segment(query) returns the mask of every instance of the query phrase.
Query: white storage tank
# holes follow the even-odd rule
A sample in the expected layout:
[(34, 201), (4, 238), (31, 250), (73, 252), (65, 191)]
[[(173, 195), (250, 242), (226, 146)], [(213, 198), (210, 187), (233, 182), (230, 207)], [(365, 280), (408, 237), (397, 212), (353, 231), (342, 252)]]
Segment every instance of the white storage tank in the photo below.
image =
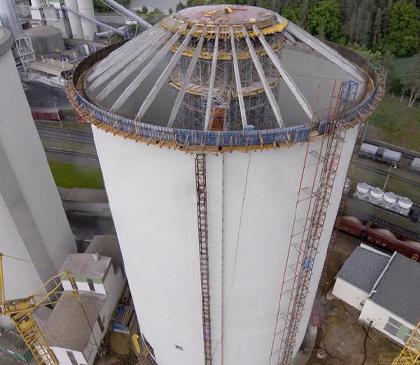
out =
[(392, 192), (386, 192), (384, 195), (384, 201), (387, 203), (392, 205), (396, 203), (398, 198), (398, 196)]
[(376, 200), (379, 200), (383, 198), (384, 194), (383, 190), (377, 187), (375, 187), (371, 189), (370, 192), (371, 197)]
[(413, 207), (413, 201), (408, 198), (404, 197), (400, 197), (398, 200), (398, 204), (401, 208), (406, 209), (411, 209), (412, 205)]
[[(81, 25), (83, 30), (84, 38), (85, 40), (90, 41), (94, 40), (95, 36), (95, 34), (97, 31), (97, 25), (94, 23), (86, 19), (82, 18), (81, 19)], [(95, 16), (94, 11), (93, 0), (77, 0), (78, 9), (80, 13), (89, 17), (94, 18)]]
[(372, 188), (369, 184), (362, 182), (357, 184), (357, 188), (356, 188), (358, 193), (363, 194), (368, 194), (369, 192)]
[[(115, 45), (91, 55), (79, 64), (67, 89), (73, 106), (85, 121), (91, 123), (109, 200), (143, 337), (150, 346), (159, 365), (221, 365), (289, 364), (299, 348), (306, 330), (359, 127), (357, 116), (367, 117), (382, 95), (382, 82), (367, 64), (351, 52), (353, 62), (273, 12), (257, 7), (216, 5), (189, 8), (169, 17), (119, 48)], [(337, 110), (326, 110), (342, 85), (336, 80), (344, 80), (356, 108), (349, 111), (345, 102), (339, 105), (342, 117), (332, 133), (330, 119)], [(315, 118), (315, 108), (326, 111)]]
[(76, 244), (62, 206), (61, 200), (51, 174), (48, 164), (20, 79), (11, 50), (12, 40), (9, 30), (0, 27), (0, 149), (0, 252), (6, 255), (16, 257), (24, 260), (15, 260), (4, 257), (4, 267), (6, 299), (25, 298), (39, 288), (41, 284), (57, 273), (68, 254), (76, 251)]
[[(82, 27), (81, 18), (76, 14), (72, 12), (68, 11), (67, 14), (69, 21), (72, 33), (73, 38), (76, 39), (84, 39), (83, 31)], [(65, 0), (65, 6), (66, 6), (70, 9), (77, 12), (79, 11), (77, 0)]]

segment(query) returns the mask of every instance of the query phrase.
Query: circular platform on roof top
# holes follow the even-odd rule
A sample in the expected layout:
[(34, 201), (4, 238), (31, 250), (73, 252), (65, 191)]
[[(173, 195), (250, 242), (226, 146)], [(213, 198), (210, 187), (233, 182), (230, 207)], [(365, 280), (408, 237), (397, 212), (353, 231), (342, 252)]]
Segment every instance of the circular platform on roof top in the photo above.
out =
[(250, 6), (232, 5), (210, 5), (208, 6), (200, 6), (183, 9), (174, 15), (174, 19), (184, 22), (189, 24), (190, 27), (195, 24), (200, 25), (224, 25), (231, 26), (240, 25), (251, 26), (254, 24), (259, 24), (264, 23), (265, 26), (270, 26), (276, 23), (276, 16), (274, 12), (263, 8)]

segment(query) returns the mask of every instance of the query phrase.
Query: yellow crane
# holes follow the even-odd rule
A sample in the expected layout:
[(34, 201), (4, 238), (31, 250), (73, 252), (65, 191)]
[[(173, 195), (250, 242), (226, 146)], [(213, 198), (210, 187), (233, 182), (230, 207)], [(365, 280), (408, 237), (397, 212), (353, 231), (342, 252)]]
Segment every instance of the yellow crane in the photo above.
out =
[(410, 337), (397, 357), (393, 360), (392, 365), (420, 365), (420, 321), (413, 329)]
[(407, 340), (399, 354), (396, 355), (391, 353), (387, 354), (382, 354), (379, 359), (376, 365), (420, 365), (420, 323), (419, 321), (415, 327), (414, 327), (410, 336), (408, 340)]
[[(6, 300), (5, 295), (3, 264), (3, 260), (4, 254), (0, 253), (0, 314), (8, 316), (15, 325), (17, 330), (31, 352), (35, 360), (38, 365), (60, 365), (54, 353), (49, 346), (46, 338), (36, 322), (33, 315), (34, 310), (42, 306), (46, 306), (53, 305), (57, 303), (63, 291), (62, 286), (63, 280), (69, 280), (73, 288), (75, 288), (75, 279), (70, 273), (61, 273), (51, 278), (45, 283), (35, 292), (25, 298), (18, 299)], [(77, 295), (77, 291), (73, 290), (72, 294)]]

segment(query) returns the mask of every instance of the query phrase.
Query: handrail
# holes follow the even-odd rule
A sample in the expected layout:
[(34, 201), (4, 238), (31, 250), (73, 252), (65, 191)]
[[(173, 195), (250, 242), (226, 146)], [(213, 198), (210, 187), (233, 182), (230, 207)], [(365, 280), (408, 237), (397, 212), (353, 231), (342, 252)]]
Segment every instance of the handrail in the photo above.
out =
[[(93, 118), (98, 125), (103, 123), (110, 129), (120, 131), (126, 136), (132, 135), (152, 141), (168, 142), (186, 146), (210, 146), (214, 147), (263, 146), (303, 142), (309, 139), (312, 131), (322, 134), (328, 129), (329, 121), (325, 118), (313, 127), (304, 124), (288, 127), (263, 130), (248, 129), (239, 131), (212, 131), (181, 129), (140, 122), (111, 113), (93, 104), (85, 97), (81, 87), (79, 92), (77, 88), (83, 84), (81, 78), (92, 65), (118, 47), (118, 44), (99, 51), (83, 60), (76, 69), (71, 80), (67, 81), (67, 90), (70, 100), (77, 111), (82, 110), (89, 118)], [(382, 72), (375, 69), (370, 64), (370, 69), (365, 71), (374, 76), (374, 87), (362, 102), (346, 112), (337, 123), (348, 124), (357, 119), (360, 115), (370, 110), (374, 101), (377, 97), (379, 84), (378, 79), (382, 76)]]

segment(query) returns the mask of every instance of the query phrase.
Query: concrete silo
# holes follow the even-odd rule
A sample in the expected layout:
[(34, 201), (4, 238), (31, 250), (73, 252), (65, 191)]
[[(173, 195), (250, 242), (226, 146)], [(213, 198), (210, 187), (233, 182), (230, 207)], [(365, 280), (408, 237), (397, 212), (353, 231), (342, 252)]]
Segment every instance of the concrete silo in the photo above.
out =
[[(83, 29), (84, 39), (90, 41), (94, 40), (95, 36), (95, 32), (97, 32), (97, 25), (91, 21), (83, 18), (80, 19), (82, 28)], [(93, 0), (77, 0), (78, 9), (81, 14), (89, 17), (94, 18), (95, 16), (94, 11)]]
[[(84, 38), (81, 20), (79, 16), (74, 13), (70, 12), (68, 12), (68, 17), (72, 33), (73, 38), (76, 39), (82, 39)], [(65, 0), (65, 5), (70, 9), (77, 12), (79, 11), (79, 9), (77, 4), (77, 0)]]
[(0, 253), (23, 259), (18, 261), (5, 258), (4, 262), (6, 299), (24, 297), (36, 290), (53, 275), (57, 273), (68, 254), (76, 251), (76, 245), (48, 165), (46, 157), (27, 102), (10, 48), (13, 43), (9, 30), (0, 27), (0, 77), (1, 81), (0, 96), (0, 245)]
[(359, 129), (383, 94), (383, 79), (368, 63), (348, 50), (331, 48), (277, 14), (261, 8), (241, 6), (205, 6), (181, 10), (122, 46), (110, 46), (85, 59), (78, 67), (68, 85), (68, 94), (75, 109), (92, 127), (112, 212), (144, 341), (160, 365), (221, 365), (289, 364), (302, 342), (312, 307), (353, 149)]

